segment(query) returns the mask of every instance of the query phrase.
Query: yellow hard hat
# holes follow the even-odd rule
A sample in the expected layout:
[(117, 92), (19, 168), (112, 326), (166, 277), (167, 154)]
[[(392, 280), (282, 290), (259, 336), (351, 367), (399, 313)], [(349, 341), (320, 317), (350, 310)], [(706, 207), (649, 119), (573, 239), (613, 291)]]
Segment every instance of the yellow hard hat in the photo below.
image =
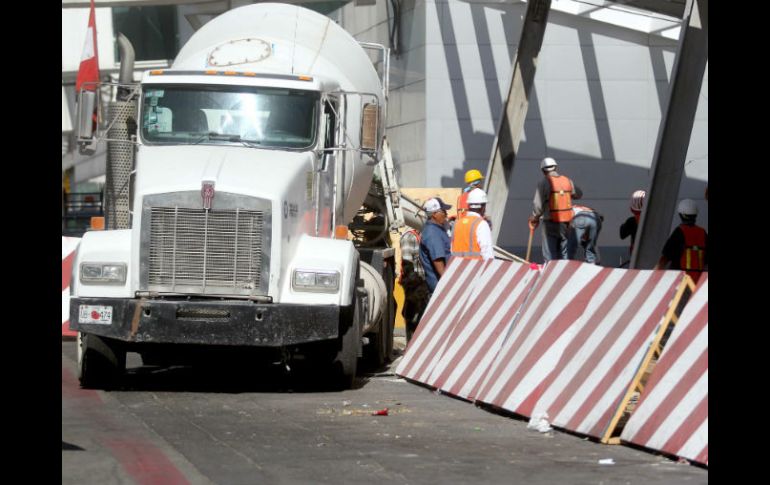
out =
[(469, 184), (475, 181), (480, 180), (484, 178), (479, 170), (475, 169), (474, 169), (467, 171), (465, 175), (465, 184)]

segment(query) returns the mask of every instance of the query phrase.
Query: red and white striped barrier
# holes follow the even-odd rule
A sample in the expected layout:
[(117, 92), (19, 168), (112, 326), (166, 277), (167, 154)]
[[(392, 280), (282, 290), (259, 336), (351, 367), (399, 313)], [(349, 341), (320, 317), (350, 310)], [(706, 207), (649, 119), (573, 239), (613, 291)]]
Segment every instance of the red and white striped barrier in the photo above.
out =
[(648, 381), (637, 406), (621, 433), (621, 440), (679, 456), (708, 465), (708, 276), (705, 272), (701, 277), (697, 288), (685, 307)]
[(446, 346), (426, 383), (447, 393), (466, 399), (473, 399), (478, 391), (482, 379), (509, 332), (526, 298), (529, 294), (540, 272), (520, 263), (495, 260), (486, 265), (477, 277), (466, 309), (456, 319)]
[(425, 384), (433, 369), (438, 362), (454, 326), (456, 318), (464, 312), (478, 276), (486, 265), (484, 261), (453, 257), (437, 286), (414, 334), (395, 373), (400, 376)]
[(62, 236), (62, 336), (76, 336), (77, 333), (69, 329), (69, 312), (70, 290), (70, 282), (72, 271), (72, 266), (75, 258), (75, 254), (77, 247), (80, 242), (80, 238), (68, 237)]
[(604, 268), (575, 261), (559, 260), (547, 264), (511, 333), (504, 343), (483, 381), (477, 400), (526, 416), (547, 412), (550, 423), (560, 427), (601, 438), (607, 429), (647, 352), (684, 276), (684, 272), (631, 270)]

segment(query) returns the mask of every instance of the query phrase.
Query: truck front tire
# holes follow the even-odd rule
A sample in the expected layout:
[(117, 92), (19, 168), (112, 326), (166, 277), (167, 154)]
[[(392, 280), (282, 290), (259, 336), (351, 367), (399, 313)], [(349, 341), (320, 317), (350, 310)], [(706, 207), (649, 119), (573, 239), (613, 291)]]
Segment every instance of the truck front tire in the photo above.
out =
[(126, 361), (126, 351), (118, 342), (95, 335), (78, 332), (77, 340), (78, 364), (77, 373), (82, 388), (92, 389), (97, 388), (110, 388), (115, 386), (125, 371)]
[(358, 355), (358, 350), (361, 345), (360, 330), (360, 307), (358, 298), (354, 298), (353, 309), (342, 313), (340, 323), (340, 336), (338, 339), (338, 351), (332, 363), (333, 368), (334, 387), (340, 390), (351, 389), (354, 384), (357, 371)]

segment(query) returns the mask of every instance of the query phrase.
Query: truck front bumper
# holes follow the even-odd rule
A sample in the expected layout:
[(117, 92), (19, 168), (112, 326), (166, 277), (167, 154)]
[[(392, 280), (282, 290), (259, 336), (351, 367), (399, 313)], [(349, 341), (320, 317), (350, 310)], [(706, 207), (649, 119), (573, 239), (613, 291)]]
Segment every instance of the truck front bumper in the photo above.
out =
[[(340, 306), (325, 305), (267, 304), (246, 301), (182, 301), (111, 298), (90, 298), (72, 297), (70, 303), (70, 329), (128, 342), (201, 344), (276, 347), (321, 341), (338, 337)], [(111, 323), (79, 323), (80, 305), (112, 307)]]

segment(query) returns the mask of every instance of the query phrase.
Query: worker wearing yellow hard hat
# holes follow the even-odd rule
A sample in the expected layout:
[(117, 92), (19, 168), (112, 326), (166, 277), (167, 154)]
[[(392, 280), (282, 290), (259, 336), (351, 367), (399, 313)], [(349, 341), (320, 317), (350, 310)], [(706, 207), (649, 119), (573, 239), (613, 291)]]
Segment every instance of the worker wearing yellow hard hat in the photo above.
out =
[(466, 186), (463, 190), (457, 201), (457, 220), (465, 216), (468, 210), (468, 195), (474, 188), (479, 188), (484, 177), (478, 169), (471, 169), (466, 172), (464, 178)]

